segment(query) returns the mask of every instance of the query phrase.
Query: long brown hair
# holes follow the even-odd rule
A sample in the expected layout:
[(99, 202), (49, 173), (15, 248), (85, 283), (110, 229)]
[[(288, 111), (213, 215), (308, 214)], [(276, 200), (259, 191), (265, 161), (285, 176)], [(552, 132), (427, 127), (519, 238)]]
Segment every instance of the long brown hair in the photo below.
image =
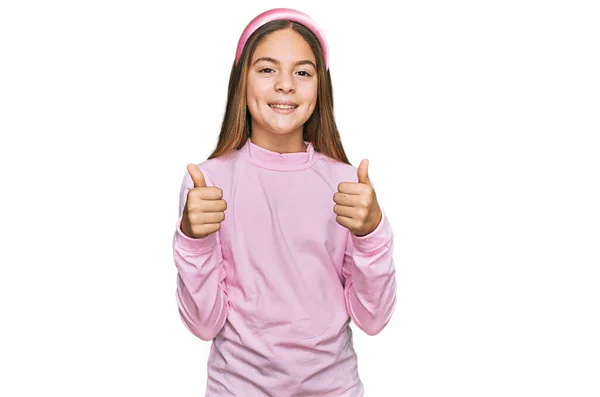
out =
[(266, 23), (255, 31), (248, 39), (237, 66), (234, 61), (230, 75), (226, 108), (216, 148), (207, 159), (219, 157), (243, 146), (251, 134), (251, 116), (247, 106), (246, 95), (247, 77), (252, 57), (258, 45), (270, 34), (276, 31), (290, 28), (299, 33), (310, 46), (316, 58), (318, 82), (317, 101), (314, 111), (303, 127), (303, 140), (311, 142), (315, 150), (344, 163), (351, 164), (348, 160), (342, 144), (335, 120), (333, 108), (333, 93), (330, 72), (326, 69), (322, 47), (313, 33), (303, 25), (289, 20), (279, 20)]

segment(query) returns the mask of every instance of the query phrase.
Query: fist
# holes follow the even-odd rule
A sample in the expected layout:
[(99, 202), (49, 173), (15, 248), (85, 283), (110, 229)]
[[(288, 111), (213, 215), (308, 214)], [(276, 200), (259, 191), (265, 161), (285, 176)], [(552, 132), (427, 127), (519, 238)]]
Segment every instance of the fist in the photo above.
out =
[(189, 190), (184, 210), (182, 215), (181, 230), (186, 236), (197, 239), (205, 237), (219, 230), (222, 222), (225, 218), (225, 211), (227, 207), (227, 202), (223, 199), (223, 192), (220, 188), (213, 186), (207, 186), (202, 171), (194, 164), (188, 164), (187, 169), (194, 184), (193, 188)]
[(377, 196), (368, 176), (368, 160), (364, 159), (360, 164), (357, 171), (358, 182), (341, 182), (338, 186), (338, 191), (334, 194), (333, 199), (335, 203), (333, 210), (336, 215), (336, 221), (355, 235), (361, 237), (371, 233), (375, 230), (381, 221), (383, 215), (377, 200)]

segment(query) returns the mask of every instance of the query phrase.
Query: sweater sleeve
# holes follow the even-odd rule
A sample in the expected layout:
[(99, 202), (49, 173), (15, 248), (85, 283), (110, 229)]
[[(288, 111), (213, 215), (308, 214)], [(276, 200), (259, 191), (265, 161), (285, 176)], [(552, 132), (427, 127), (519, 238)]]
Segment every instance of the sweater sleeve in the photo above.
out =
[[(229, 302), (227, 294), (225, 268), (223, 262), (220, 240), (218, 231), (200, 239), (189, 238), (181, 230), (182, 216), (189, 190), (193, 187), (193, 182), (187, 171), (181, 186), (179, 205), (179, 214), (173, 238), (173, 252), (175, 265), (177, 270), (176, 299), (180, 316), (184, 324), (190, 332), (202, 340), (209, 341), (215, 337), (223, 326), (226, 320), (229, 308)], [(208, 186), (214, 186), (207, 177), (206, 173), (202, 169)]]
[(394, 311), (396, 304), (396, 290), (395, 267), (393, 259), (393, 233), (390, 223), (382, 208), (382, 218), (376, 229), (367, 235), (359, 237), (349, 232), (347, 241), (342, 270), (345, 280), (344, 289), (346, 306), (349, 314), (357, 326), (369, 335), (376, 335), (387, 325)]

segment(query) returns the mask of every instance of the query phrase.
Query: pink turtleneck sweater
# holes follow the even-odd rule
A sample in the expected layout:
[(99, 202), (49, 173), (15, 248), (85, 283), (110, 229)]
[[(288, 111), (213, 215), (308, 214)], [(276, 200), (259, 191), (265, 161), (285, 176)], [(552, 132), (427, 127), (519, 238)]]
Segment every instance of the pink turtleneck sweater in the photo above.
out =
[(350, 324), (351, 318), (358, 328), (370, 335), (379, 333), (390, 320), (396, 304), (396, 283), (393, 256), (393, 232), (385, 213), (376, 229), (369, 235), (358, 237), (336, 222), (333, 197), (340, 182), (358, 182), (357, 169), (315, 151), (311, 143), (305, 141), (307, 152), (280, 154), (260, 147), (248, 140), (240, 150), (198, 164), (208, 185), (222, 188), (227, 207), (220, 230), (202, 239), (190, 239), (181, 232), (180, 223), (188, 192), (194, 184), (186, 171), (181, 187), (178, 219), (173, 240), (173, 251), (177, 274), (176, 298), (181, 318), (188, 330), (200, 339), (212, 342), (208, 363), (206, 397), (308, 397), (325, 396), (361, 397), (364, 393), (358, 370)]

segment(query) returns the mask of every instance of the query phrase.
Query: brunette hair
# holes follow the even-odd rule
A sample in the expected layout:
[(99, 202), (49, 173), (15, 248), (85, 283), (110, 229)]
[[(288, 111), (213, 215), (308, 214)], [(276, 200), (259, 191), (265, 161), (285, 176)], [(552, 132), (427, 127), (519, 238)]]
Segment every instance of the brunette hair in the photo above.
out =
[(234, 61), (230, 75), (226, 108), (216, 148), (207, 159), (219, 157), (243, 146), (251, 134), (251, 116), (247, 106), (246, 95), (247, 77), (252, 57), (258, 45), (270, 34), (276, 31), (290, 28), (300, 34), (309, 45), (315, 55), (318, 81), (317, 101), (313, 113), (303, 126), (303, 140), (311, 142), (315, 150), (337, 160), (347, 164), (351, 164), (346, 156), (335, 121), (333, 106), (333, 92), (330, 73), (326, 67), (322, 48), (316, 36), (305, 26), (289, 20), (277, 20), (266, 23), (255, 31), (248, 39), (237, 65)]

